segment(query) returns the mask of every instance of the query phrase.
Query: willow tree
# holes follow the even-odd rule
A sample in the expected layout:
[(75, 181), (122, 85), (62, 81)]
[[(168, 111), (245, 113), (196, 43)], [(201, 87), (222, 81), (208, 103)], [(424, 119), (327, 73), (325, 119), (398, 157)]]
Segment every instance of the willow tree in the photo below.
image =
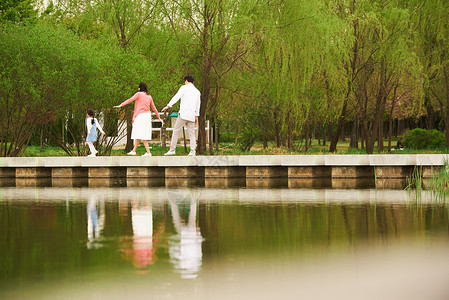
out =
[[(361, 96), (357, 95), (356, 82), (360, 76), (361, 72), (367, 67), (370, 54), (362, 58), (360, 54), (361, 49), (365, 49), (364, 44), (369, 38), (369, 32), (373, 17), (366, 9), (370, 7), (370, 1), (366, 0), (356, 1), (338, 0), (332, 6), (339, 18), (345, 22), (350, 29), (346, 32), (348, 40), (352, 42), (347, 45), (348, 55), (340, 62), (343, 69), (342, 76), (344, 79), (343, 87), (344, 91), (344, 95), (338, 107), (340, 112), (338, 115), (336, 132), (332, 132), (331, 141), (329, 149), (330, 152), (335, 152), (337, 148), (337, 144), (347, 121), (351, 107), (354, 111), (354, 115), (358, 115), (361, 112), (365, 111), (360, 102)], [(372, 49), (369, 51), (377, 51)]]
[[(104, 44), (117, 44), (125, 52), (133, 49), (138, 43), (139, 37), (141, 33), (146, 27), (150, 25), (158, 7), (158, 1), (136, 0), (115, 1), (113, 0), (90, 1), (70, 0), (56, 0), (54, 7), (48, 18), (56, 22), (64, 23), (68, 29), (69, 28), (85, 38), (101, 40)], [(125, 152), (129, 151), (133, 146), (133, 142), (131, 138), (132, 116), (132, 107), (125, 107), (125, 117), (127, 121), (127, 141)], [(133, 75), (122, 77), (124, 88), (130, 93), (134, 91), (139, 81), (148, 81), (148, 78), (141, 78), (136, 82), (131, 82), (126, 79), (131, 77), (135, 80)], [(148, 74), (152, 71), (148, 69)]]
[(405, 3), (415, 12), (413, 20), (416, 25), (417, 36), (419, 37), (419, 53), (424, 66), (425, 92), (426, 106), (430, 119), (432, 116), (433, 107), (440, 111), (444, 123), (446, 139), (446, 146), (449, 147), (449, 42), (448, 38), (449, 34), (449, 24), (448, 20), (449, 10), (449, 2), (442, 0), (430, 0), (428, 1), (412, 1)]
[(340, 17), (350, 25), (352, 30), (347, 32), (354, 38), (349, 50), (350, 54), (347, 61), (343, 62), (346, 85), (345, 97), (342, 103), (337, 129), (333, 136), (329, 150), (332, 152), (336, 151), (338, 141), (348, 119), (353, 117), (353, 134), (351, 138), (351, 146), (357, 146), (360, 127), (362, 128), (362, 141), (366, 139), (366, 151), (372, 154), (375, 141), (378, 140), (379, 150), (383, 151), (383, 121), (387, 102), (392, 96), (393, 90), (401, 80), (400, 76), (407, 76), (403, 69), (410, 70), (408, 78), (416, 78), (415, 73), (419, 68), (419, 62), (416, 57), (411, 39), (412, 33), (409, 10), (401, 7), (399, 1), (347, 1), (341, 0), (336, 8)]
[[(30, 26), (5, 26), (0, 35), (0, 48), (2, 73), (0, 77), (0, 107), (5, 116), (0, 123), (0, 131), (1, 141), (0, 146), (1, 156), (18, 156), (22, 155), (35, 129), (42, 125), (51, 123), (56, 120), (62, 115), (66, 115), (66, 109), (72, 102), (84, 103), (85, 98), (93, 95), (87, 91), (92, 79), (96, 79), (95, 66), (87, 62), (90, 55), (74, 35), (50, 26), (38, 24)], [(79, 117), (82, 124), (85, 113)], [(83, 138), (80, 134), (79, 139)]]
[[(231, 70), (238, 65), (251, 47), (252, 25), (255, 22), (253, 12), (258, 3), (250, 0), (182, 0), (164, 1), (163, 8), (164, 13), (162, 22), (169, 22), (171, 28), (179, 43), (180, 51), (184, 52), (190, 64), (186, 69), (194, 76), (201, 92), (201, 103), (199, 121), (198, 153), (205, 153), (207, 137), (205, 132), (206, 114), (213, 118), (217, 114), (215, 110), (220, 100), (220, 92), (225, 81)], [(189, 35), (189, 39), (178, 37)], [(208, 149), (213, 152), (212, 144)]]
[(372, 75), (368, 77), (368, 81), (364, 86), (369, 90), (364, 94), (368, 95), (367, 101), (371, 101), (372, 113), (371, 111), (372, 125), (371, 134), (367, 135), (367, 139), (366, 150), (368, 154), (373, 152), (375, 140), (378, 140), (379, 151), (383, 151), (383, 123), (387, 101), (391, 98), (399, 83), (400, 77), (406, 75), (402, 70), (408, 70), (408, 80), (413, 80), (415, 77), (415, 85), (419, 88), (419, 81), (416, 80), (415, 72), (420, 70), (413, 48), (413, 42), (410, 38), (411, 25), (409, 12), (407, 9), (399, 8), (397, 2), (392, 1), (381, 7), (381, 9), (372, 11), (376, 16), (375, 26), (371, 27), (372, 34), (366, 48), (377, 49), (371, 52), (369, 69), (364, 69)]
[(308, 136), (310, 127), (308, 123), (311, 116), (323, 116), (323, 107), (327, 107), (328, 99), (325, 86), (324, 73), (329, 76), (328, 83), (336, 86), (336, 75), (339, 71), (336, 64), (342, 60), (346, 50), (344, 32), (348, 29), (345, 24), (341, 22), (325, 1), (317, 0), (313, 1), (272, 1), (259, 6), (259, 20), (263, 20), (257, 24), (258, 40), (256, 46), (245, 60), (246, 63), (239, 78), (244, 79), (246, 89), (245, 94), (251, 96), (246, 102), (253, 102), (257, 109), (265, 108), (264, 116), (269, 116), (270, 121), (260, 122), (254, 122), (253, 118), (249, 120), (262, 126), (260, 131), (269, 134), (265, 127), (270, 124), (277, 146), (285, 145), (290, 148), (298, 148), (294, 143)]

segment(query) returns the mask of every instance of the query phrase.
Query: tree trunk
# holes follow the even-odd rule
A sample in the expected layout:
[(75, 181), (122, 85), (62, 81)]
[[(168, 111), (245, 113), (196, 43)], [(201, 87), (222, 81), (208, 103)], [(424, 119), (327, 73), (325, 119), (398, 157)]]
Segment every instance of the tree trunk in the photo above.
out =
[(448, 149), (449, 145), (449, 115), (446, 115), (445, 119), (444, 117), (445, 130), (446, 146)]
[(125, 115), (127, 126), (127, 142), (125, 147), (125, 151), (126, 153), (130, 152), (133, 148), (133, 140), (131, 139), (132, 125), (132, 112), (130, 109), (126, 108), (125, 111)]
[(329, 152), (334, 152), (336, 151), (336, 147), (340, 136), (343, 130), (345, 123), (346, 112), (349, 93), (345, 99), (342, 110), (337, 127), (337, 129), (335, 133), (332, 137), (331, 143), (330, 145)]
[(214, 155), (214, 148), (213, 137), (212, 139), (213, 135), (212, 129), (214, 122), (215, 124), (215, 116), (213, 112), (211, 111), (209, 111), (209, 128), (208, 132), (209, 148), (209, 155)]
[(430, 97), (426, 94), (424, 98), (424, 104), (427, 112), (426, 125), (427, 130), (435, 129), (435, 115), (434, 110), (432, 104), (430, 100)]
[(449, 76), (448, 76), (446, 68), (444, 70), (445, 85), (446, 99), (446, 109), (444, 121), (445, 125), (446, 144), (446, 148), (449, 148)]
[(210, 22), (208, 8), (206, 4), (204, 6), (203, 21), (204, 21), (203, 25), (204, 27), (201, 34), (202, 36), (202, 44), (203, 60), (202, 65), (203, 69), (202, 71), (203, 75), (202, 82), (201, 96), (200, 115), (198, 119), (198, 137), (197, 152), (202, 155), (206, 150), (206, 134), (205, 130), (206, 120), (206, 113), (207, 111), (210, 92), (210, 75), (212, 66), (210, 61), (209, 52), (209, 46), (208, 42), (210, 37), (209, 30)]
[[(328, 140), (331, 141), (333, 137), (333, 122), (330, 122), (328, 125)], [(323, 145), (325, 145), (324, 143)]]
[(389, 123), (388, 140), (388, 153), (391, 154), (391, 145), (393, 126), (392, 118), (391, 113), (389, 119)]
[(305, 128), (306, 132), (305, 137), (305, 151), (306, 153), (309, 149), (309, 126), (306, 125)]
[(218, 118), (216, 118), (214, 126), (214, 133), (215, 151), (218, 152), (219, 150), (219, 141), (218, 124)]
[(276, 145), (278, 148), (281, 147), (281, 137), (280, 122), (278, 117), (278, 113), (277, 110), (274, 110), (274, 115), (275, 131)]
[(287, 116), (287, 145), (288, 149), (293, 149), (292, 138), (292, 122), (290, 118), (290, 111), (289, 109)]
[(364, 120), (361, 125), (361, 129), (360, 127), (361, 133), (361, 149), (364, 149), (365, 147), (366, 133), (367, 127), (366, 122), (368, 121)]
[(378, 145), (378, 151), (381, 152), (383, 151), (384, 147), (383, 141), (384, 143), (383, 134), (383, 124), (384, 126), (383, 120), (383, 116), (382, 119), (380, 121), (379, 128)]
[(391, 153), (391, 143), (393, 131), (393, 113), (396, 101), (397, 95), (397, 90), (398, 86), (397, 83), (394, 89), (393, 98), (390, 110), (389, 119), (388, 141), (388, 153), (392, 154)]
[(359, 128), (358, 123), (358, 118), (356, 117), (353, 123), (352, 129), (351, 132), (350, 147), (358, 149), (358, 142), (359, 138), (358, 129)]
[(376, 110), (375, 117), (373, 121), (372, 136), (368, 138), (367, 139), (366, 151), (368, 154), (372, 154), (374, 149), (374, 145), (379, 133), (379, 124), (381, 121), (381, 117), (382, 119), (381, 113), (382, 113), (379, 106), (380, 106), (380, 100), (379, 98), (376, 104)]
[(40, 151), (44, 150), (43, 149), (43, 137), (44, 125), (41, 125), (40, 132)]

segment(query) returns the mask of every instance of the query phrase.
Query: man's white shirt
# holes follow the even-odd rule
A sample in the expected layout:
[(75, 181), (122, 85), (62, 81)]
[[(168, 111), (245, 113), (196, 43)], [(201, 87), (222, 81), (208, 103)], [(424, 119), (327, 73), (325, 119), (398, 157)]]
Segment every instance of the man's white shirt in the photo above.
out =
[(201, 92), (191, 83), (186, 85), (181, 86), (177, 93), (175, 95), (170, 101), (167, 106), (171, 107), (176, 104), (179, 99), (181, 99), (180, 108), (178, 116), (183, 119), (188, 121), (195, 122), (195, 117), (199, 115), (201, 99), (200, 101)]

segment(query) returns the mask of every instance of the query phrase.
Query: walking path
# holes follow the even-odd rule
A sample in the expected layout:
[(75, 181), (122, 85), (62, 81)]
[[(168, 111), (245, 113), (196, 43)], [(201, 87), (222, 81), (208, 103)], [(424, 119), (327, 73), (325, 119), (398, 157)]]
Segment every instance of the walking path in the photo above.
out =
[(115, 177), (129, 177), (164, 178), (183, 177), (228, 178), (244, 177), (249, 178), (404, 178), (410, 175), (416, 166), (420, 166), (425, 177), (432, 177), (432, 172), (441, 167), (448, 158), (447, 154), (387, 154), (383, 155), (257, 155), (225, 156), (198, 156), (194, 157), (182, 156), (157, 156), (149, 157), (133, 156), (77, 157), (38, 157), (0, 158), (0, 177), (34, 178), (45, 177), (96, 177), (100, 178)]

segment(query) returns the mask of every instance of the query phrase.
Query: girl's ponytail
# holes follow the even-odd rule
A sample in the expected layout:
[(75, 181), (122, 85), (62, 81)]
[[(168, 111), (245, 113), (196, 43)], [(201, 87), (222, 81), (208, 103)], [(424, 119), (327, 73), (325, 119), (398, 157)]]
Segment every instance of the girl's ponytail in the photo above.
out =
[(92, 121), (91, 119), (92, 125), (96, 122), (94, 121), (95, 113), (93, 109), (89, 108), (87, 111), (87, 115), (91, 117), (92, 117)]

